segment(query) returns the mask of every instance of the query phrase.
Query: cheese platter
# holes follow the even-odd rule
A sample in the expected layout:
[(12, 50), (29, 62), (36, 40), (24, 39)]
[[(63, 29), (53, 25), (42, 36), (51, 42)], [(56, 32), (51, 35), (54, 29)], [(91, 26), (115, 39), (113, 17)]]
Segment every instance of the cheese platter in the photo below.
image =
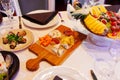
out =
[(39, 63), (44, 60), (45, 61), (46, 61), (51, 64), (55, 66), (58, 65), (62, 64), (72, 53), (72, 51), (76, 49), (87, 36), (83, 34), (73, 30), (70, 28), (66, 26), (62, 25), (59, 26), (54, 30), (50, 32), (46, 35), (44, 36), (39, 38), (38, 41), (37, 41), (30, 46), (29, 49), (32, 52), (36, 55), (37, 55), (37, 58), (31, 59), (29, 59), (26, 63), (26, 68), (31, 71), (34, 71), (38, 69), (39, 67)]

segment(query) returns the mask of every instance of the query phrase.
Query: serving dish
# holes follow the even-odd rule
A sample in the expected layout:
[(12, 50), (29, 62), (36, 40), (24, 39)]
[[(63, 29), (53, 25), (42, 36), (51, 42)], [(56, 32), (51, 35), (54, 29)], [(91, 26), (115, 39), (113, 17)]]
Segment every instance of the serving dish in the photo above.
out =
[(49, 68), (43, 71), (38, 73), (33, 79), (34, 80), (54, 80), (52, 79), (56, 76), (58, 76), (64, 80), (79, 80), (77, 79), (82, 80), (86, 80), (86, 78), (81, 74), (77, 71), (76, 70), (69, 67), (55, 66), (50, 68)]
[[(34, 39), (32, 32), (28, 30), (24, 29), (11, 29), (12, 30), (8, 30), (1, 35), (0, 38), (0, 49), (10, 51), (17, 51), (22, 50), (26, 48), (30, 45), (31, 45)], [(2, 38), (7, 36), (9, 32), (13, 32), (13, 33), (17, 34), (17, 32), (21, 31), (24, 30), (26, 33), (25, 37), (27, 41), (25, 41), (27, 42), (23, 44), (19, 44), (13, 49), (10, 48), (9, 44), (4, 44)]]
[(26, 63), (26, 68), (31, 71), (34, 71), (38, 69), (39, 67), (39, 63), (44, 60), (51, 64), (55, 66), (58, 65), (62, 64), (72, 53), (72, 51), (76, 49), (82, 42), (85, 38), (86, 40), (86, 35), (83, 34), (73, 30), (70, 28), (66, 26), (62, 25), (59, 26), (55, 29), (42, 37), (39, 38), (36, 42), (32, 44), (29, 48), (30, 51), (34, 53), (33, 54), (37, 55), (37, 57), (32, 59), (29, 59)]
[[(81, 20), (80, 22), (80, 26), (82, 22), (82, 27), (88, 31), (89, 31), (87, 35), (88, 35), (87, 37), (87, 41), (89, 41), (98, 46), (103, 47), (108, 47), (110, 46), (115, 42), (120, 39), (119, 34), (119, 25), (120, 27), (119, 20), (119, 14), (115, 12), (112, 11), (114, 11), (113, 9), (115, 8), (114, 5), (112, 9), (112, 6), (107, 6), (107, 8), (101, 5), (99, 6), (100, 5), (91, 7), (92, 10), (89, 11), (91, 11), (89, 15), (88, 13), (87, 16), (84, 17), (84, 16), (84, 14), (79, 12), (79, 15), (77, 14), (75, 14), (75, 18), (78, 18), (80, 16), (83, 16), (84, 18), (81, 17), (80, 20)], [(79, 32), (83, 31), (82, 32), (85, 30), (80, 30), (80, 27), (79, 26), (77, 27)], [(98, 9), (97, 7), (101, 8), (102, 9)], [(111, 9), (113, 10), (110, 10)]]
[(11, 80), (14, 75), (18, 72), (20, 63), (18, 58), (13, 52), (7, 51), (0, 51), (0, 52), (3, 56), (5, 59), (6, 55), (10, 55), (12, 57), (13, 61), (11, 65), (8, 70), (8, 72), (9, 80)]
[[(50, 22), (44, 25), (41, 25), (30, 21), (24, 18), (22, 18), (24, 25), (26, 25), (26, 26), (31, 28), (40, 29), (52, 27), (58, 24), (59, 23), (58, 19), (59, 19), (58, 13)], [(29, 12), (28, 14), (40, 13), (49, 12), (51, 11), (43, 10), (37, 10), (35, 11)]]
[(110, 47), (116, 40), (110, 38), (104, 37), (106, 36), (101, 36), (91, 33), (90, 32), (87, 36), (86, 41), (87, 41), (97, 46), (102, 47)]

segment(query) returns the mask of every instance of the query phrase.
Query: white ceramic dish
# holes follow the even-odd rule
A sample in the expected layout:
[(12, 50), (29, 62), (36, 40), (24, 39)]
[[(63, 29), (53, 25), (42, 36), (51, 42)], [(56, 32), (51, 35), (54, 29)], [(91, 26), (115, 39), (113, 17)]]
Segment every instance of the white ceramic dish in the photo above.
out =
[[(58, 13), (48, 24), (44, 25), (39, 25), (41, 24), (34, 23), (26, 19), (22, 18), (24, 24), (29, 27), (39, 29), (47, 28), (52, 27), (58, 24), (60, 22), (58, 21), (59, 19)], [(27, 14), (38, 13), (48, 12), (50, 11), (42, 10), (36, 10), (38, 11), (33, 11)]]
[(109, 38), (105, 36), (101, 36), (91, 33), (89, 33), (87, 37), (87, 40), (96, 45), (100, 47), (110, 47), (116, 40)]
[[(6, 31), (7, 32), (3, 31), (5, 33), (1, 34), (0, 39), (0, 49), (10, 51), (17, 51), (22, 50), (26, 48), (33, 43), (34, 40), (32, 32), (28, 30), (24, 29), (13, 29)], [(22, 31), (20, 30), (25, 30), (26, 32), (26, 36), (25, 37), (27, 40), (27, 42), (23, 44), (18, 44), (15, 49), (10, 49), (10, 48), (9, 44), (3, 44), (3, 42), (2, 38), (7, 36), (7, 34), (11, 31), (15, 33), (19, 32), (17, 31)]]
[(33, 79), (34, 80), (53, 80), (53, 79), (56, 75), (63, 79), (64, 80), (79, 80), (77, 79), (82, 80), (86, 80), (83, 76), (79, 74), (80, 73), (75, 70), (67, 67), (55, 66), (57, 67), (53, 67), (43, 71), (37, 74)]

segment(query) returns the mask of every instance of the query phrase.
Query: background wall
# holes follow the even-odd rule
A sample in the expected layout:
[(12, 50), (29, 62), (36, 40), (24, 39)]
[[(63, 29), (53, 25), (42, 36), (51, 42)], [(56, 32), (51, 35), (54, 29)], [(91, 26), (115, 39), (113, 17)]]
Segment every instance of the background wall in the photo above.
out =
[[(58, 11), (65, 11), (67, 8), (67, 2), (68, 0), (55, 0), (55, 10)], [(71, 4), (72, 2), (72, 0), (69, 0), (70, 2)]]
[(19, 3), (21, 10), (22, 14), (25, 14), (31, 11), (36, 10), (43, 10), (41, 9), (47, 10), (48, 8), (48, 0), (18, 0), (19, 2)]

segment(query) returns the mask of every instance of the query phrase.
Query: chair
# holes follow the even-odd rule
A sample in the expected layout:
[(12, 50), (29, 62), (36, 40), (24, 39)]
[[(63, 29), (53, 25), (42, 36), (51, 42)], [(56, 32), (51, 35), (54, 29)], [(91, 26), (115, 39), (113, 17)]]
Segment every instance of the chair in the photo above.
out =
[(120, 5), (120, 0), (105, 0), (106, 5), (107, 4), (114, 5)]
[(16, 15), (19, 16), (23, 15), (29, 12), (36, 10), (49, 10), (54, 11), (55, 9), (55, 0), (13, 0), (15, 7)]

